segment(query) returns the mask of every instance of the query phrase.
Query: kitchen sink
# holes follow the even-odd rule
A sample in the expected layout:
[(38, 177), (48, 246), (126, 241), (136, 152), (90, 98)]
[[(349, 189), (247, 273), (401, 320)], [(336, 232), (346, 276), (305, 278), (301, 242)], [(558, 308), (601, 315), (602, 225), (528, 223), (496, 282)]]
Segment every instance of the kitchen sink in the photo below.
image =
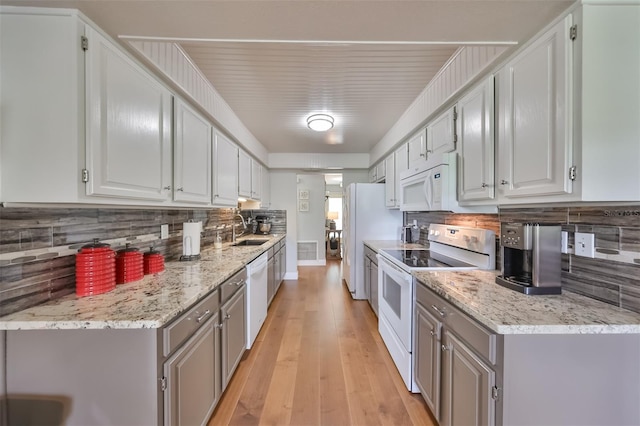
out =
[(238, 242), (234, 244), (231, 245), (233, 246), (258, 246), (263, 244), (267, 242), (269, 240), (259, 239), (246, 239), (248, 240), (243, 240)]

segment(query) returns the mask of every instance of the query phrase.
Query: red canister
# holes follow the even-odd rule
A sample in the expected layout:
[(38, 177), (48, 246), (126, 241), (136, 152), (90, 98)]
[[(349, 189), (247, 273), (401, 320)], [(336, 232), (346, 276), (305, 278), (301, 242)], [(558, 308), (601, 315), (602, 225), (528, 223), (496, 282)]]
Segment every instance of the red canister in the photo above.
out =
[(152, 247), (148, 252), (144, 254), (144, 275), (151, 274), (160, 272), (164, 270), (164, 257), (160, 252), (155, 251)]
[(79, 296), (87, 296), (105, 293), (114, 289), (116, 284), (115, 279), (115, 252), (110, 248), (109, 244), (101, 243), (95, 238), (93, 243), (83, 246), (76, 255), (76, 294)]
[(121, 284), (136, 281), (142, 279), (144, 276), (143, 263), (143, 254), (138, 249), (129, 247), (128, 243), (125, 249), (119, 250), (116, 256), (116, 284)]

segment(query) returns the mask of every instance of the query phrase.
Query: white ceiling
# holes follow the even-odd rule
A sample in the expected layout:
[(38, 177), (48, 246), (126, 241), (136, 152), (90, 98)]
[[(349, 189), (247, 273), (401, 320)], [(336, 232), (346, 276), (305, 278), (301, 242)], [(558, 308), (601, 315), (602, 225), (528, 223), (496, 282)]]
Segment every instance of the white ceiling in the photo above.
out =
[[(246, 126), (269, 152), (314, 153), (367, 153), (384, 135), (458, 47), (465, 44), (504, 44), (524, 41), (572, 4), (573, 0), (302, 0), (269, 1), (261, 0), (0, 0), (0, 4), (77, 8), (115, 38), (131, 36), (178, 41)], [(325, 133), (313, 132), (305, 126), (305, 117), (314, 112), (325, 112), (335, 116), (335, 128)]]

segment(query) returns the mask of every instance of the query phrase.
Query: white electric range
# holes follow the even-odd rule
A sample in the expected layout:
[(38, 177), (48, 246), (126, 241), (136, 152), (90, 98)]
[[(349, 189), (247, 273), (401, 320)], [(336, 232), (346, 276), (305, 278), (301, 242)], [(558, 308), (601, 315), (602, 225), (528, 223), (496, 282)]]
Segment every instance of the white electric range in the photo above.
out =
[(496, 241), (494, 232), (490, 230), (437, 224), (430, 224), (428, 238), (430, 245), (429, 249), (381, 249), (378, 254), (379, 331), (408, 389), (413, 392), (419, 392), (413, 378), (413, 340), (415, 289), (411, 272), (416, 270), (427, 271), (450, 270), (496, 269), (495, 255)]

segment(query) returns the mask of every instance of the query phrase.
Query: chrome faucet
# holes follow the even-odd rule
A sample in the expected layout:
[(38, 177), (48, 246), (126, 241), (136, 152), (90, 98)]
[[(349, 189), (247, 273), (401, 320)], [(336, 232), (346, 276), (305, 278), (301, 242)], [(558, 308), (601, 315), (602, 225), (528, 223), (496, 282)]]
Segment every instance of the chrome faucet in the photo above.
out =
[(246, 232), (247, 226), (247, 225), (244, 218), (240, 213), (236, 213), (233, 218), (232, 229), (232, 242), (236, 242), (236, 233), (235, 226), (236, 228), (235, 219), (236, 217), (240, 217), (242, 221), (244, 231), (239, 235), (242, 236)]

